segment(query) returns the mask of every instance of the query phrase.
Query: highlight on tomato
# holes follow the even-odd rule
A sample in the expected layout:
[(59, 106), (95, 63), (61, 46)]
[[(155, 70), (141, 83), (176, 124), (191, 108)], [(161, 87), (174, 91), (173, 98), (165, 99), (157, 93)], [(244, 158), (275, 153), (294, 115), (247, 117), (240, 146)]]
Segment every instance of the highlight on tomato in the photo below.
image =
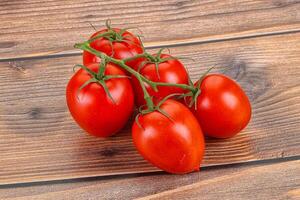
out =
[(246, 127), (250, 120), (251, 116), (251, 107), (250, 102), (247, 96), (240, 86), (233, 80), (226, 76), (221, 74), (211, 74), (206, 76), (199, 82), (195, 83), (196, 87), (200, 88), (200, 93), (196, 100), (196, 105), (192, 107), (193, 111), (199, 122), (205, 135), (212, 137), (219, 138), (227, 138), (232, 137), (237, 134)]
[(66, 90), (66, 99), (69, 110), (72, 116), (79, 126), (90, 134), (95, 136), (104, 137), (110, 136), (118, 132), (128, 121), (133, 111), (134, 103), (134, 95), (130, 80), (126, 77), (124, 72), (116, 65), (109, 63), (104, 67), (99, 67), (99, 63), (94, 63), (86, 66), (84, 66), (75, 73), (69, 81)]
[(139, 153), (147, 160), (155, 166), (169, 173), (181, 174), (198, 171), (204, 155), (205, 143), (201, 128), (197, 120), (189, 109), (189, 108), (177, 101), (170, 99), (168, 99), (159, 106), (160, 109), (146, 114), (142, 114), (137, 117), (132, 127), (132, 133), (133, 141)]

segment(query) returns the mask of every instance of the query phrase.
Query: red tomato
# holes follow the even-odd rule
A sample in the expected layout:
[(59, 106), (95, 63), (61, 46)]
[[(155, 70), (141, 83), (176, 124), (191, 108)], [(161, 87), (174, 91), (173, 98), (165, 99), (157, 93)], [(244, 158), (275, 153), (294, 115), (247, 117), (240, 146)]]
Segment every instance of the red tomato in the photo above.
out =
[[(151, 63), (145, 65), (139, 72), (148, 79), (155, 82), (175, 83), (178, 84), (188, 84), (188, 74), (184, 66), (178, 59), (172, 59), (158, 64), (158, 73), (157, 73), (155, 64)], [(152, 96), (154, 101), (157, 102), (167, 96), (171, 94), (178, 93), (185, 93), (185, 90), (177, 87), (163, 86), (158, 87), (158, 91), (156, 92), (147, 84), (145, 84), (148, 93)], [(135, 77), (132, 77), (132, 82), (134, 87), (136, 98), (136, 104), (139, 106), (144, 105), (145, 103), (143, 92), (139, 82)], [(160, 58), (167, 58), (171, 56), (163, 53)]]
[[(109, 91), (115, 102), (115, 104), (105, 92), (102, 86), (97, 83), (91, 83), (78, 92), (78, 89), (87, 81), (91, 79), (91, 75), (84, 70), (80, 69), (73, 76), (68, 83), (66, 93), (67, 104), (71, 114), (80, 127), (92, 135), (103, 137), (111, 136), (122, 128), (128, 120), (133, 111), (134, 101), (134, 96), (132, 87), (129, 79), (125, 78), (113, 78), (105, 81)], [(105, 72), (106, 75), (124, 75), (124, 72), (118, 67), (112, 64), (107, 64)], [(97, 72), (100, 65), (95, 63), (87, 66), (91, 71)]]
[(151, 163), (161, 169), (170, 173), (181, 174), (199, 170), (200, 164), (203, 158), (205, 145), (203, 135), (199, 123), (190, 110), (182, 104), (174, 100), (169, 99), (163, 103), (160, 108), (171, 117), (172, 121), (164, 115), (157, 111), (152, 112), (148, 114), (142, 115), (137, 119), (142, 127), (142, 129), (135, 121), (132, 128), (132, 134), (134, 143), (137, 149), (142, 156)]
[[(92, 42), (91, 42), (90, 46), (95, 49), (106, 54), (107, 55), (117, 59), (123, 59), (131, 57), (135, 56), (134, 55), (143, 53), (143, 50), (142, 45), (140, 41), (136, 36), (131, 33), (127, 31), (125, 31), (122, 35), (124, 41), (112, 41), (112, 43), (106, 38), (99, 38)], [(99, 63), (100, 62), (100, 58), (84, 50), (83, 55), (83, 64), (86, 65), (97, 62)], [(143, 59), (144, 58), (140, 58), (127, 62), (126, 64), (131, 67), (135, 69), (137, 68), (139, 62), (140, 63)], [(104, 33), (108, 31), (108, 29), (104, 29), (93, 34), (91, 37), (92, 38), (98, 35), (99, 34)], [(114, 31), (119, 32), (120, 32), (120, 29), (115, 28)]]
[(251, 116), (251, 106), (248, 98), (244, 92), (241, 88), (236, 82), (229, 78), (223, 75), (219, 74), (212, 74), (205, 77), (202, 82), (200, 86), (201, 92), (197, 99), (197, 108), (194, 112), (201, 126), (204, 133), (208, 136), (219, 138), (228, 138), (233, 136), (240, 132), (244, 128), (245, 128), (249, 121)]

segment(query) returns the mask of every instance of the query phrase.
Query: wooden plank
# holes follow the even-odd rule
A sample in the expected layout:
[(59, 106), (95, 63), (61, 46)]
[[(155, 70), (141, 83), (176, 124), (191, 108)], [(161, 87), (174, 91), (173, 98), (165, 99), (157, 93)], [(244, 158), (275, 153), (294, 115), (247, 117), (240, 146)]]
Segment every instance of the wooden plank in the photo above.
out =
[(300, 0), (278, 0), (274, 1), (246, 0), (226, 0), (222, 1), (204, 0), (199, 1), (171, 0), (154, 1), (150, 0), (136, 0), (102, 1), (84, 0), (80, 1), (72, 0), (67, 1), (53, 0), (44, 1), (34, 0), (25, 0), (21, 2), (5, 0), (0, 2), (0, 59), (6, 59), (18, 57), (26, 57), (59, 53), (71, 50), (74, 43), (81, 41), (90, 36), (93, 31), (89, 23), (97, 27), (103, 27), (105, 19), (110, 18), (116, 26), (125, 27), (138, 27), (142, 30), (145, 37), (146, 46), (152, 46), (199, 42), (230, 38), (251, 36), (290, 31), (300, 30)]
[(284, 163), (257, 167), (242, 170), (226, 175), (203, 181), (199, 181), (195, 183), (160, 193), (140, 199), (140, 200), (161, 199), (159, 200), (168, 199), (199, 199), (200, 196), (203, 199), (256, 199), (300, 199), (300, 160), (297, 161)]
[(135, 177), (131, 176), (127, 177), (118, 177), (107, 179), (96, 178), (92, 180), (73, 180), (68, 182), (50, 183), (42, 183), (17, 187), (12, 186), (0, 189), (0, 198), (4, 200), (9, 199), (23, 200), (24, 199), (38, 200), (45, 199), (106, 199), (133, 199), (137, 198), (146, 199), (225, 199), (274, 199), (300, 199), (300, 160), (295, 161), (288, 161), (279, 163), (221, 167), (209, 169), (204, 169), (200, 172), (184, 175), (171, 175), (163, 173), (159, 174), (155, 173), (150, 176), (144, 176)]
[[(157, 170), (142, 159), (133, 147), (130, 135), (130, 124), (117, 136), (106, 139), (100, 139), (87, 136), (74, 122), (71, 118), (66, 107), (65, 98), (65, 86), (72, 73), (72, 66), (81, 61), (79, 56), (45, 59), (18, 61), (11, 63), (0, 63), (0, 83), (1, 87), (0, 104), (0, 184), (60, 179), (153, 171)], [(282, 35), (196, 45), (184, 46), (171, 49), (175, 56), (185, 56), (195, 59), (195, 61), (188, 60), (184, 62), (188, 68), (194, 80), (207, 69), (212, 66), (217, 66), (215, 71), (222, 71), (227, 70), (226, 74), (237, 80), (246, 91), (250, 98), (253, 106), (253, 117), (247, 129), (234, 138), (225, 140), (208, 140), (204, 165), (216, 165), (228, 163), (242, 162), (300, 155), (300, 139), (298, 135), (300, 128), (300, 33)]]

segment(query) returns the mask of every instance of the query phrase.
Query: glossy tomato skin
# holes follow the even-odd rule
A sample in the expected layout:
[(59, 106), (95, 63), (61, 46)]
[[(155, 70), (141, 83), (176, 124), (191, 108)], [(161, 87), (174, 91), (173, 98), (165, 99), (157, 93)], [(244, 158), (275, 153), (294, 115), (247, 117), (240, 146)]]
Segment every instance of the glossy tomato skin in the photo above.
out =
[(182, 104), (174, 100), (168, 99), (160, 108), (168, 114), (174, 120), (172, 121), (162, 114), (156, 111), (139, 117), (139, 123), (144, 128), (141, 128), (135, 121), (132, 127), (132, 133), (134, 144), (141, 155), (152, 164), (161, 169), (170, 173), (181, 174), (188, 173), (194, 171), (199, 171), (200, 164), (203, 158), (205, 145), (204, 138), (199, 123), (190, 110)]
[[(117, 41), (115, 41), (110, 44), (109, 40), (105, 38), (101, 38), (97, 39), (90, 44), (91, 47), (97, 50), (106, 54), (107, 55), (117, 59), (122, 59), (134, 56), (134, 55), (143, 53), (143, 50), (142, 45), (140, 41), (136, 36), (131, 33), (127, 31), (126, 31), (121, 35), (125, 38), (123, 39), (127, 42)], [(83, 64), (86, 65), (97, 62), (99, 63), (100, 62), (100, 58), (86, 51), (83, 51)], [(141, 58), (127, 62), (126, 64), (131, 67), (135, 69), (136, 69), (140, 62), (141, 62), (145, 59)], [(108, 31), (107, 29), (104, 29), (93, 34), (91, 37), (92, 38), (100, 34), (104, 33)], [(114, 29), (117, 33), (121, 30), (116, 28)]]
[[(125, 125), (133, 111), (134, 103), (134, 96), (132, 87), (129, 79), (125, 78), (116, 78), (105, 81), (110, 92), (115, 102), (115, 104), (105, 92), (102, 86), (97, 83), (92, 83), (85, 87), (78, 93), (78, 89), (87, 81), (92, 77), (84, 70), (80, 69), (73, 76), (68, 83), (66, 91), (66, 98), (68, 107), (72, 116), (79, 126), (90, 134), (95, 136), (104, 137), (111, 136), (117, 132)], [(124, 75), (124, 72), (116, 66), (112, 64), (107, 64), (105, 75)], [(95, 63), (87, 66), (96, 73), (98, 70), (99, 64)]]
[[(155, 82), (175, 83), (178, 84), (188, 84), (188, 73), (183, 65), (180, 61), (176, 59), (172, 59), (159, 64), (158, 69), (158, 74), (154, 64), (147, 64), (141, 68), (139, 72), (148, 79)], [(159, 86), (157, 92), (151, 87), (147, 84), (145, 84), (146, 88), (148, 92), (155, 102), (157, 102), (167, 96), (171, 94), (178, 93), (185, 93), (186, 91), (182, 89), (177, 87), (163, 86)], [(132, 77), (132, 81), (135, 93), (136, 99), (136, 105), (140, 106), (145, 104), (145, 102), (142, 89), (138, 80), (134, 77)], [(163, 53), (160, 58), (167, 58), (171, 56)], [(159, 77), (158, 75), (159, 72)]]
[(226, 76), (219, 74), (212, 74), (205, 77), (202, 82), (200, 87), (201, 93), (197, 99), (197, 108), (194, 112), (200, 124), (205, 135), (212, 137), (219, 138), (228, 138), (232, 137), (238, 133), (245, 128), (249, 121), (251, 117), (251, 106), (248, 98), (240, 86), (234, 81)]

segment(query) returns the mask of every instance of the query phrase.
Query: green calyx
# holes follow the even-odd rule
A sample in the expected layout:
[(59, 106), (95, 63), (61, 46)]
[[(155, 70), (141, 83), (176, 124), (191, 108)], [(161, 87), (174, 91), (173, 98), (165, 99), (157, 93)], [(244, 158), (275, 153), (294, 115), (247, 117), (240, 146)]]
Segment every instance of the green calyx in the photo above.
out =
[[(129, 45), (136, 45), (138, 46), (140, 44), (137, 44), (129, 40), (131, 36), (124, 36), (124, 33), (131, 28), (125, 28), (118, 31), (118, 30), (112, 28), (111, 26), (111, 22), (110, 20), (106, 20), (106, 25), (107, 31), (102, 33), (100, 33), (88, 40), (87, 43), (90, 44), (98, 39), (102, 38), (106, 39), (109, 43), (111, 47), (112, 50), (111, 55), (112, 57), (114, 54), (113, 43), (116, 42), (123, 42)], [(141, 41), (140, 37), (143, 37), (139, 35), (139, 40)], [(94, 26), (93, 28), (95, 29)]]
[(90, 43), (100, 38), (104, 38), (110, 41), (111, 42), (117, 41), (119, 42), (124, 41), (123, 35), (126, 30), (127, 29), (122, 29), (119, 31), (114, 30), (116, 29), (111, 28), (111, 22), (112, 21), (108, 20), (106, 22), (107, 31), (103, 33), (99, 34), (98, 34), (89, 40), (87, 41)]
[(159, 64), (165, 62), (169, 60), (173, 60), (178, 58), (170, 56), (165, 58), (161, 58), (162, 51), (166, 49), (165, 48), (161, 48), (155, 56), (150, 54), (146, 52), (145, 55), (146, 60), (141, 63), (138, 68), (138, 71), (140, 71), (145, 65), (150, 64), (154, 64), (155, 66), (156, 73), (158, 77), (158, 79), (160, 79), (159, 68)]
[(160, 113), (170, 120), (171, 122), (175, 122), (174, 121), (170, 115), (163, 110), (161, 108), (162, 104), (167, 100), (171, 98), (176, 96), (180, 98), (183, 98), (181, 97), (185, 94), (175, 93), (173, 94), (171, 94), (162, 99), (158, 104), (151, 106), (153, 107), (149, 107), (146, 105), (144, 105), (139, 108), (139, 114), (135, 117), (135, 121), (140, 128), (144, 129), (139, 122), (139, 118), (141, 115), (145, 115), (156, 111)]
[(103, 57), (99, 66), (98, 72), (96, 73), (87, 67), (83, 65), (75, 65), (73, 69), (73, 70), (77, 67), (78, 67), (86, 71), (91, 77), (92, 78), (87, 81), (78, 89), (77, 93), (77, 97), (79, 100), (79, 94), (81, 90), (87, 86), (92, 83), (96, 83), (102, 86), (105, 92), (114, 104), (115, 102), (115, 101), (110, 93), (106, 83), (106, 81), (115, 78), (131, 78), (125, 75), (105, 75), (106, 63), (105, 58)]

